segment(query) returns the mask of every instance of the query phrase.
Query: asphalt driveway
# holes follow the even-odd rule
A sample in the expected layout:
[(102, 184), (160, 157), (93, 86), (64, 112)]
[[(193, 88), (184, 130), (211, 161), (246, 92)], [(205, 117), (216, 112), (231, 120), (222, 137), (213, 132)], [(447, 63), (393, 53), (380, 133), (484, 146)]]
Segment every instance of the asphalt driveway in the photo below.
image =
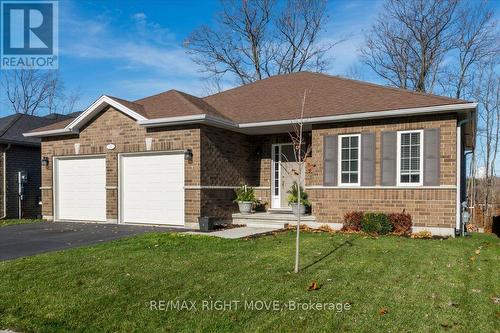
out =
[(187, 231), (185, 229), (162, 227), (106, 224), (66, 222), (38, 222), (40, 223), (23, 224), (0, 227), (0, 260), (5, 260), (28, 256), (41, 253), (110, 241), (147, 232), (174, 232)]

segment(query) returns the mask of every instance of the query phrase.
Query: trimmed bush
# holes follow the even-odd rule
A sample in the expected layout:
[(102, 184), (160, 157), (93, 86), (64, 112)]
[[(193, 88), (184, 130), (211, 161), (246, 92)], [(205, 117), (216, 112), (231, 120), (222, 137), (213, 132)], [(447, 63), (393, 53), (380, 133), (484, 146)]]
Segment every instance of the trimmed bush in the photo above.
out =
[(383, 213), (365, 213), (362, 220), (361, 224), (361, 228), (364, 232), (372, 234), (379, 234), (384, 235), (390, 233), (392, 230), (392, 226), (387, 215)]
[(393, 233), (399, 235), (410, 235), (411, 233), (412, 223), (412, 219), (410, 214), (407, 213), (406, 214), (404, 210), (402, 213), (392, 213), (388, 215), (388, 217), (393, 228)]
[(361, 224), (363, 217), (364, 213), (361, 211), (350, 211), (352, 212), (348, 212), (344, 215), (342, 231), (360, 231), (361, 229)]

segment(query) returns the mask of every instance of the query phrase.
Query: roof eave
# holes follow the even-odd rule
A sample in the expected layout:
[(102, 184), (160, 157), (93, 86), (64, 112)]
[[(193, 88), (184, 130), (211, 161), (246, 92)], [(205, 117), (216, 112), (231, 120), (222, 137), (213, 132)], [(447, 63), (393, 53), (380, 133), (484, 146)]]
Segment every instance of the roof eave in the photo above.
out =
[[(303, 124), (316, 124), (336, 122), (343, 122), (366, 119), (387, 118), (406, 116), (422, 115), (436, 113), (463, 112), (477, 108), (477, 103), (465, 103), (463, 104), (455, 104), (445, 105), (426, 107), (390, 110), (364, 112), (340, 115), (305, 118), (303, 120)], [(263, 122), (243, 123), (239, 124), (238, 128), (251, 128), (273, 126), (291, 125), (298, 122), (300, 119), (286, 119), (288, 120), (267, 121)]]
[(63, 128), (61, 129), (57, 129), (44, 131), (34, 132), (23, 133), (24, 138), (25, 137), (47, 137), (51, 136), (68, 135), (78, 134), (80, 132), (77, 130), (72, 130), (67, 128)]
[(234, 130), (238, 128), (238, 124), (227, 120), (212, 116), (208, 114), (199, 114), (197, 115), (181, 116), (161, 118), (138, 121), (137, 123), (147, 128), (156, 127), (172, 126), (192, 124), (204, 124), (211, 125), (217, 127), (225, 128)]

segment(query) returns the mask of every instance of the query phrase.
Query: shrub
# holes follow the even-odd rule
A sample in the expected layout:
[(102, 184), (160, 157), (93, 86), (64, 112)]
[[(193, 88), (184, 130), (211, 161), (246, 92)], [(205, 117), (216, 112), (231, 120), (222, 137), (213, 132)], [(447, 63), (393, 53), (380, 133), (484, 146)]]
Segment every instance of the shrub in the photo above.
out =
[(392, 230), (392, 226), (387, 215), (383, 213), (365, 213), (362, 220), (361, 225), (361, 230), (367, 233), (378, 234), (382, 235), (390, 233)]
[(256, 202), (255, 194), (254, 192), (254, 188), (244, 185), (234, 190), (236, 195), (234, 202)]
[[(298, 182), (294, 182), (290, 189), (287, 191), (288, 195), (287, 199), (289, 204), (295, 203), (294, 204), (298, 203), (298, 191), (299, 187), (297, 183)], [(305, 206), (310, 206), (310, 203), (308, 199), (308, 195), (300, 185), (300, 196), (301, 198), (300, 203)]]
[(411, 215), (407, 213), (405, 213), (404, 209), (402, 213), (392, 213), (388, 215), (388, 217), (393, 228), (394, 235), (395, 234), (400, 235), (410, 235), (411, 233), (412, 221)]
[(361, 227), (361, 223), (363, 218), (364, 213), (361, 211), (350, 211), (352, 212), (347, 212), (344, 216), (343, 221), (343, 225), (342, 230), (345, 231), (360, 231)]

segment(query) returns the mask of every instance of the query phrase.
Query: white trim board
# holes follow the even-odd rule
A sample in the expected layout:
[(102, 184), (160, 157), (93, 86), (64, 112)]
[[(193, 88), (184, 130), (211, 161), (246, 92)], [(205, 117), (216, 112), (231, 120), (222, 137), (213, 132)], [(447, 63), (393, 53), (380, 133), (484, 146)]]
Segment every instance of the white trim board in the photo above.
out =
[[(398, 187), (419, 187), (423, 186), (424, 169), (423, 171), (424, 163), (423, 164), (424, 156), (423, 157), (424, 150), (424, 132), (423, 128), (418, 130), (406, 130), (397, 132), (397, 153), (396, 162), (397, 166), (396, 173), (396, 183)], [(411, 182), (405, 183), (401, 181), (401, 140), (402, 134), (407, 134), (410, 133), (419, 133), (419, 183)]]
[(103, 95), (93, 103), (82, 113), (67, 125), (63, 128), (38, 132), (32, 132), (24, 133), (23, 136), (28, 137), (39, 137), (59, 135), (63, 135), (78, 134), (81, 127), (90, 119), (100, 112), (107, 106), (111, 106), (138, 121), (146, 120), (146, 118), (108, 96)]
[[(127, 114), (136, 120), (138, 124), (147, 127), (173, 126), (184, 124), (193, 124), (202, 123), (218, 127), (230, 129), (239, 132), (252, 133), (248, 130), (264, 127), (289, 126), (297, 123), (297, 119), (293, 119), (266, 121), (246, 123), (236, 123), (230, 120), (219, 118), (206, 114), (148, 119), (107, 96), (103, 95), (80, 115), (63, 129), (50, 130), (46, 131), (25, 133), (23, 135), (27, 137), (37, 137), (61, 135), (78, 134), (78, 130), (84, 121), (98, 112), (103, 109), (102, 104), (110, 105)], [(340, 115), (313, 117), (303, 119), (303, 124), (309, 124), (332, 123), (381, 118), (391, 118), (395, 117), (442, 113), (464, 111), (477, 108), (477, 103), (464, 103), (462, 104), (451, 104), (426, 107), (363, 112)]]
[[(361, 186), (361, 149), (362, 151), (361, 142), (361, 134), (357, 133), (355, 134), (344, 134), (338, 135), (338, 145), (337, 150), (338, 154), (337, 159), (337, 177), (338, 183), (337, 181), (338, 186), (342, 186), (354, 188)], [(358, 181), (355, 183), (342, 183), (342, 151), (343, 150), (342, 145), (342, 139), (351, 137), (358, 137), (358, 144), (357, 148), (358, 152), (357, 167), (357, 173)], [(349, 164), (351, 161), (349, 158)], [(350, 144), (349, 147), (350, 150)]]
[(113, 99), (105, 95), (103, 95), (90, 106), (81, 114), (70, 123), (64, 128), (73, 129), (78, 129), (85, 124), (85, 119), (89, 119), (99, 112), (108, 105), (113, 107), (129, 116), (138, 121), (146, 120), (146, 118)]
[(452, 185), (430, 186), (405, 186), (401, 187), (397, 186), (361, 186), (357, 187), (347, 186), (334, 186), (314, 185), (304, 187), (307, 189), (318, 189), (329, 190), (342, 189), (346, 190), (369, 189), (392, 190), (396, 189), (401, 190), (417, 190), (436, 189), (440, 189), (444, 190), (451, 189), (456, 189), (456, 185)]

